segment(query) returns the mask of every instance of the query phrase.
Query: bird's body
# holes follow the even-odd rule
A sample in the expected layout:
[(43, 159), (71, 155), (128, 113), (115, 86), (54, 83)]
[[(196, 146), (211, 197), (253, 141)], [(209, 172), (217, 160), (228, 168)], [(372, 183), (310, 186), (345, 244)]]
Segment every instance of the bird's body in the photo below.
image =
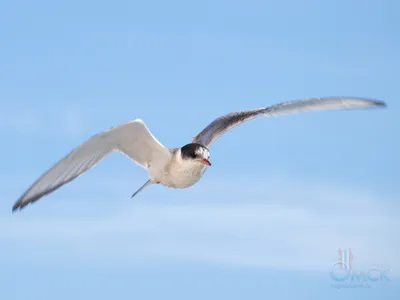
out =
[(156, 171), (153, 176), (149, 169), (150, 179), (153, 183), (159, 183), (168, 187), (177, 188), (186, 188), (193, 185), (199, 180), (206, 170), (205, 165), (194, 162), (190, 160), (186, 160), (182, 159), (181, 154), (181, 149), (177, 148), (179, 149), (174, 149), (172, 157), (170, 162), (165, 166), (164, 170), (161, 174)]
[(13, 207), (13, 211), (22, 208), (59, 188), (63, 185), (73, 180), (92, 167), (111, 152), (119, 151), (127, 156), (140, 166), (148, 171), (148, 180), (140, 189), (135, 192), (133, 197), (144, 188), (151, 184), (161, 184), (168, 187), (177, 188), (187, 188), (198, 182), (206, 170), (206, 166), (212, 166), (209, 161), (210, 153), (209, 148), (214, 141), (231, 129), (258, 116), (275, 116), (305, 111), (343, 109), (385, 106), (384, 102), (370, 99), (346, 97), (325, 97), (285, 102), (267, 107), (230, 113), (214, 120), (198, 134), (193, 138), (192, 142), (179, 148), (168, 148), (162, 145), (151, 133), (142, 120), (138, 119), (130, 121), (111, 128), (90, 138), (72, 151), (41, 176), (17, 201)]

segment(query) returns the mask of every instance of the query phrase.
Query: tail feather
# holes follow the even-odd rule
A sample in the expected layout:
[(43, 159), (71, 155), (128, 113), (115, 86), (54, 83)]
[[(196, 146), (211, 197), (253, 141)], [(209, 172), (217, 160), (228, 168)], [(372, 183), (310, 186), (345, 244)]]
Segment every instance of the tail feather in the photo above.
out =
[(145, 184), (140, 187), (131, 197), (132, 198), (136, 196), (139, 192), (148, 186), (152, 184), (151, 180), (148, 180)]

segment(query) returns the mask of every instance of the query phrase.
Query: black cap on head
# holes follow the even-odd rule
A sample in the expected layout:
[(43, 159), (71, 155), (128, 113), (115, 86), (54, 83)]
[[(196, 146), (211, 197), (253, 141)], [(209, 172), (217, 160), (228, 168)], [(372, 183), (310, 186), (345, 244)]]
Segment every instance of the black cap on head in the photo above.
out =
[(198, 158), (203, 159), (208, 159), (210, 155), (210, 154), (209, 150), (205, 147), (199, 144), (195, 143), (191, 143), (186, 145), (181, 148), (181, 155), (183, 159), (194, 159)]

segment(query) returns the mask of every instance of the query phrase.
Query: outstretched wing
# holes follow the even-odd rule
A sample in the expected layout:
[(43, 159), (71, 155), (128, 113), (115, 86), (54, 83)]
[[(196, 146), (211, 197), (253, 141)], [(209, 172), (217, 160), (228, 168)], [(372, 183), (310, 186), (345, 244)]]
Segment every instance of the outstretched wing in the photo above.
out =
[(207, 147), (208, 147), (223, 134), (239, 124), (261, 115), (269, 117), (270, 116), (276, 116), (293, 113), (308, 111), (324, 110), (345, 109), (360, 108), (382, 106), (386, 106), (385, 102), (363, 98), (343, 97), (325, 97), (323, 98), (312, 98), (285, 102), (263, 108), (234, 112), (223, 116), (216, 119), (205, 128), (197, 135), (193, 139), (193, 143), (198, 143)]
[(65, 157), (58, 162), (37, 180), (33, 184), (17, 201), (13, 207), (13, 211), (20, 209), (61, 187), (63, 185), (71, 181), (92, 167), (111, 152), (118, 151), (123, 153), (129, 157), (136, 163), (146, 169), (148, 168), (149, 164), (161, 165), (168, 162), (171, 156), (169, 149), (160, 144), (148, 129), (141, 119), (130, 121), (109, 129), (92, 137), (76, 148)]

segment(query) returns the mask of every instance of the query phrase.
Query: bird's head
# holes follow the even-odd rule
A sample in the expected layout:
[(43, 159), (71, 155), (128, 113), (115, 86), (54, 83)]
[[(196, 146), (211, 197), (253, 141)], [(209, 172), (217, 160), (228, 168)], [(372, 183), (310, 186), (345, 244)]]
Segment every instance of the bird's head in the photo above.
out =
[(210, 154), (209, 150), (205, 147), (199, 144), (193, 143), (191, 143), (186, 145), (181, 148), (181, 156), (183, 160), (190, 160), (196, 163), (205, 164), (203, 165), (211, 166), (211, 164), (209, 161)]

